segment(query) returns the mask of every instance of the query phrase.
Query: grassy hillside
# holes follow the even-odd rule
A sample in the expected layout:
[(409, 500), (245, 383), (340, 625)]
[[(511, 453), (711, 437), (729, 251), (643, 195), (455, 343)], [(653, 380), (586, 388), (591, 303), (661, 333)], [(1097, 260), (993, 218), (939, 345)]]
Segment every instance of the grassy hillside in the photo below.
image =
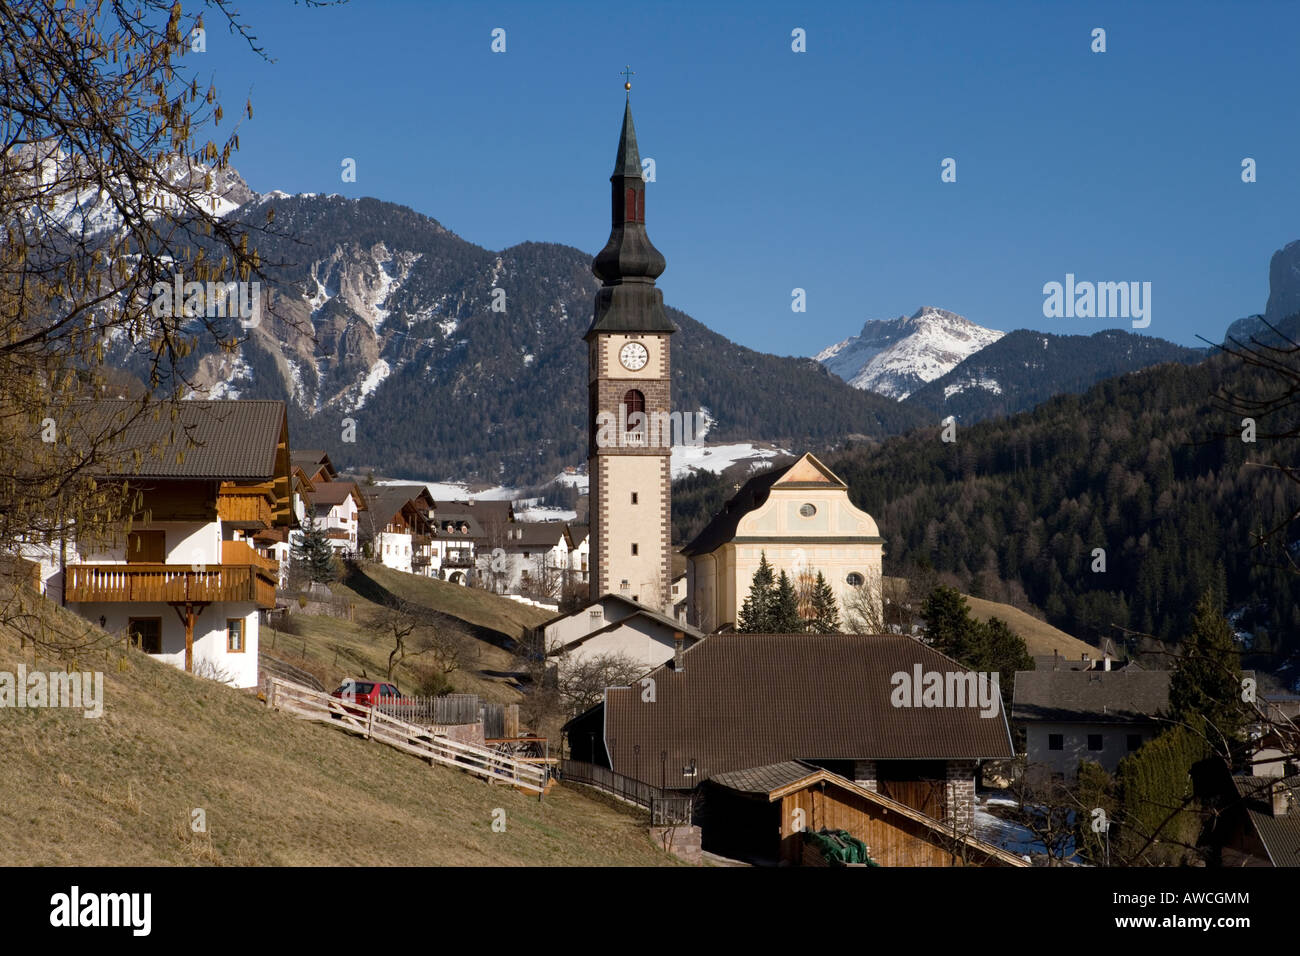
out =
[(999, 618), (1024, 640), (1031, 655), (1050, 655), (1055, 651), (1068, 658), (1079, 659), (1083, 653), (1095, 659), (1098, 655), (1098, 649), (1021, 610), (1009, 605), (964, 595), (973, 617), (985, 622), (992, 617)]
[[(136, 652), (117, 647), (80, 653), (77, 667), (104, 671), (103, 716), (87, 720), (80, 710), (0, 709), (0, 748), (9, 760), (0, 782), (0, 845), (7, 860), (39, 865), (143, 865), (218, 864), (327, 865), (380, 861), (395, 865), (658, 865), (676, 862), (651, 845), (640, 819), (618, 805), (576, 788), (556, 787), (544, 801), (446, 769), (432, 766), (378, 743), (364, 741), (327, 726), (268, 711), (252, 694), (197, 678)], [(22, 647), (11, 629), (0, 624), (0, 670), (15, 672), (19, 663), (44, 671), (61, 669), (59, 662)], [(40, 613), (49, 623), (84, 632), (90, 625), (41, 600)], [(207, 834), (192, 834), (189, 821), (195, 807), (206, 811)], [(492, 832), (495, 808), (506, 810), (506, 832)]]

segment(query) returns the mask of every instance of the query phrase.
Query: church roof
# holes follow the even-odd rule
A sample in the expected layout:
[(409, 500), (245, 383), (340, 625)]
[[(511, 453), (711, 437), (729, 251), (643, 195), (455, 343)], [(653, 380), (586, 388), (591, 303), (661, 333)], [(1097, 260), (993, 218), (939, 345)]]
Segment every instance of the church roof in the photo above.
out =
[(710, 553), (734, 537), (741, 518), (767, 501), (772, 486), (793, 467), (793, 463), (781, 468), (774, 468), (750, 478), (723, 507), (694, 539), (680, 550), (686, 557)]
[(650, 240), (645, 227), (645, 184), (629, 101), (625, 109), (614, 171), (610, 178), (612, 221), (610, 238), (592, 262), (592, 271), (603, 283), (596, 296), (592, 323), (586, 334), (617, 332), (675, 332), (676, 328), (664, 312), (661, 293), (653, 284), (666, 268), (666, 261)]

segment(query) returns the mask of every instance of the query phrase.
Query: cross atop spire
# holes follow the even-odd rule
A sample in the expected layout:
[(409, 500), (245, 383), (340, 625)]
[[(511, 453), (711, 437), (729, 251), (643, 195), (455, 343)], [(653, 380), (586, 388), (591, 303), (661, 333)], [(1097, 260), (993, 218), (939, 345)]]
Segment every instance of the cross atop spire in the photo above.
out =
[(631, 86), (630, 77), (635, 74), (633, 70), (631, 72), (629, 64), (621, 74), (625, 77), (625, 90), (630, 92)]

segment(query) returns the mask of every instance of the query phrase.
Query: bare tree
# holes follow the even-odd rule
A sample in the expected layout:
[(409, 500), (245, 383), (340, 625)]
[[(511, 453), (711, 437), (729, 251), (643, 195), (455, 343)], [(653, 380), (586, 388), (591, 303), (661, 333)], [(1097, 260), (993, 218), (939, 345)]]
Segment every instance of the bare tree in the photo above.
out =
[[(255, 324), (274, 319), (270, 298), (244, 294), (265, 266), (249, 239), (271, 228), (271, 206), (263, 225), (223, 214), (235, 204), (227, 166), (238, 143), (238, 126), (229, 124), (215, 89), (199, 80), (191, 57), (207, 27), (223, 26), (261, 53), (248, 27), (224, 0), (206, 0), (215, 24), (165, 0), (79, 5), (57, 0), (0, 3), (0, 431), (0, 540), (6, 548), (50, 547), (75, 534), (81, 541), (109, 541), (142, 505), (128, 477), (140, 468), (143, 454), (161, 450), (123, 447), (123, 432), (139, 418), (175, 419), (175, 403), (191, 384), (186, 361), (202, 343), (234, 350)], [(86, 416), (77, 403), (96, 396), (126, 399), (113, 415)], [(172, 438), (179, 446), (190, 442), (182, 428)], [(171, 298), (179, 281), (185, 301)], [(200, 284), (197, 298), (186, 284)], [(257, 306), (245, 316), (244, 302)]]
[(601, 702), (606, 688), (630, 685), (646, 673), (646, 665), (622, 653), (609, 653), (595, 656), (573, 658), (569, 655), (560, 655), (555, 659), (557, 664), (556, 683), (561, 701), (569, 714), (578, 714)]
[(885, 587), (883, 575), (873, 573), (867, 575), (861, 584), (849, 588), (843, 596), (844, 624), (848, 633), (869, 634), (880, 634), (886, 632), (885, 607)]

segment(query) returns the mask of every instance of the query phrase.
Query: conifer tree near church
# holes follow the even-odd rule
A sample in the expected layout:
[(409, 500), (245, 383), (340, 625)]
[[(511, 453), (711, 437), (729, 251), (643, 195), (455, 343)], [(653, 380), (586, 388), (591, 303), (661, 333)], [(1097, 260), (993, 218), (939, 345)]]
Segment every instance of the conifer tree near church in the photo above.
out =
[(814, 633), (839, 633), (840, 621), (834, 592), (821, 571), (818, 570), (812, 592), (812, 615), (807, 624), (807, 629)]
[(806, 629), (806, 623), (800, 612), (795, 590), (786, 572), (782, 569), (778, 578), (775, 593), (772, 626), (772, 633), (800, 633)]
[(773, 633), (776, 599), (776, 590), (773, 570), (763, 551), (760, 556), (760, 564), (753, 577), (749, 593), (742, 606), (737, 624), (737, 631), (745, 633)]

